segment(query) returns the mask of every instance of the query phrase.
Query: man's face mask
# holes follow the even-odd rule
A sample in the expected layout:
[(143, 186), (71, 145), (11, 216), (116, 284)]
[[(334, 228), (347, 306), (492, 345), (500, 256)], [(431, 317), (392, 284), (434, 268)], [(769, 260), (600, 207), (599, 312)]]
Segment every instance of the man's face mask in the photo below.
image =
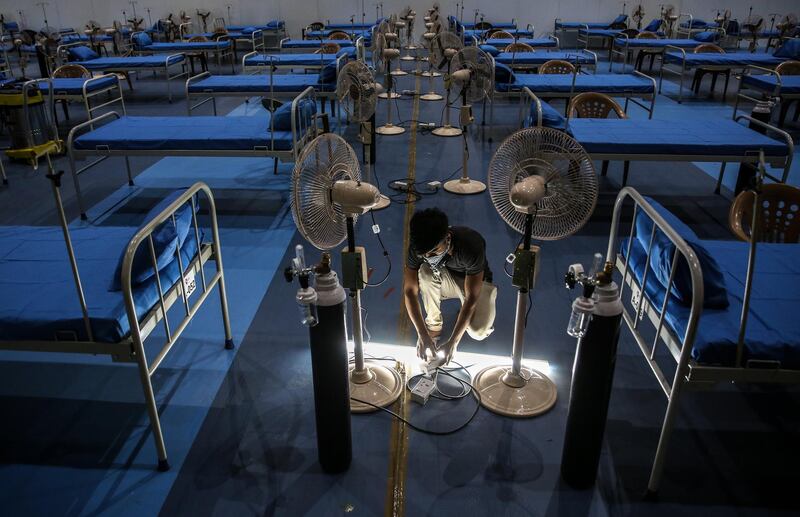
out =
[(441, 252), (433, 255), (427, 254), (424, 257), (425, 261), (428, 263), (431, 268), (435, 269), (439, 267), (446, 256), (450, 250), (451, 244), (451, 240), (449, 236), (446, 239), (446, 244)]

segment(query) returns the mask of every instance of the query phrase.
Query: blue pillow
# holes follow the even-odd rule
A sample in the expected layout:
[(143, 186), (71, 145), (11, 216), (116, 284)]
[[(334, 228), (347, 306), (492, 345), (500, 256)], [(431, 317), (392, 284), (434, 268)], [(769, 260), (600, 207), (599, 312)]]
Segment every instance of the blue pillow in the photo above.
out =
[(99, 55), (87, 46), (75, 46), (68, 49), (69, 56), (71, 61), (87, 61), (99, 58)]
[(325, 65), (320, 72), (318, 78), (318, 84), (327, 84), (334, 83), (337, 79), (337, 64), (335, 61)]
[[(175, 212), (175, 224), (171, 218), (160, 225), (152, 232), (153, 246), (156, 257), (156, 264), (159, 271), (170, 265), (175, 258), (176, 251), (182, 247), (192, 227), (192, 219), (191, 204), (187, 203)], [(138, 248), (134, 256), (131, 271), (131, 282), (132, 286), (140, 285), (155, 275), (148, 243), (145, 239)], [(141, 229), (158, 215), (181, 195), (185, 190), (177, 190), (164, 198), (145, 215), (144, 222), (138, 227)], [(121, 275), (126, 250), (122, 250), (120, 258), (109, 290), (116, 291), (122, 290)]]
[[(548, 103), (540, 100), (541, 101), (542, 115), (542, 126), (555, 129), (564, 130), (566, 129), (566, 118), (557, 110)], [(532, 102), (528, 122), (528, 127), (536, 127), (537, 117), (536, 108), (536, 104)]]
[(339, 50), (336, 54), (337, 59), (338, 58), (343, 56), (347, 56), (349, 60), (350, 59), (355, 59), (357, 54), (357, 49), (354, 47), (346, 47), (348, 48), (343, 48)]
[(717, 41), (720, 34), (720, 32), (716, 31), (704, 31), (696, 33), (693, 37), (694, 40), (700, 42), (713, 42)]
[[(273, 121), (272, 126), (275, 131), (291, 131), (291, 114), (292, 102), (286, 102), (279, 107), (273, 114)], [(310, 125), (312, 116), (316, 113), (316, 103), (311, 99), (302, 99), (298, 104), (296, 115), (297, 123), (302, 124), (306, 126)]]
[(272, 21), (267, 22), (266, 27), (269, 29), (279, 29), (284, 27), (284, 21), (274, 20), (270, 20)]
[(788, 40), (779, 48), (774, 52), (774, 56), (777, 57), (793, 59), (800, 59), (800, 38), (793, 38)]
[(504, 64), (495, 62), (495, 82), (498, 83), (513, 84), (515, 81), (515, 75), (511, 68)]
[(627, 15), (621, 14), (615, 18), (611, 23), (610, 25), (625, 23), (628, 17)]
[[(714, 257), (695, 240), (696, 236), (692, 230), (670, 212), (656, 202), (648, 199), (672, 228), (680, 235), (695, 252), (701, 267), (703, 278), (704, 295), (703, 308), (723, 309), (729, 306), (724, 275)], [(650, 258), (651, 271), (665, 289), (669, 278), (675, 246), (661, 231), (656, 231)], [(671, 293), (677, 302), (685, 306), (691, 306), (692, 287), (690, 271), (686, 260), (681, 257), (678, 262), (672, 286)], [(646, 252), (653, 227), (653, 221), (643, 213), (638, 214), (636, 224), (636, 237)]]
[(257, 30), (256, 27), (250, 26), (246, 27), (244, 27), (240, 32), (246, 35), (252, 35)]
[(661, 28), (662, 20), (660, 19), (653, 19), (643, 30), (643, 32), (656, 32)]
[(495, 57), (500, 54), (500, 50), (496, 47), (492, 45), (484, 44), (479, 46), (480, 49), (489, 54)]
[(143, 48), (152, 44), (152, 40), (148, 34), (143, 32), (139, 32), (133, 36), (134, 42), (138, 48)]

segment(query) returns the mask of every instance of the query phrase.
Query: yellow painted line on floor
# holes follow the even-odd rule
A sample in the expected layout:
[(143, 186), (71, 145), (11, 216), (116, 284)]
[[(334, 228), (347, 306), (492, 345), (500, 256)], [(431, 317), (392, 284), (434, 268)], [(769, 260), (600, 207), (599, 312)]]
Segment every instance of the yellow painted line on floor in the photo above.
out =
[[(393, 419), (390, 437), (390, 452), (389, 469), (387, 481), (387, 490), (384, 515), (388, 517), (401, 517), (405, 515), (405, 487), (409, 439), (409, 429), (404, 423), (397, 419)], [(417, 148), (417, 123), (420, 105), (419, 96), (414, 96), (412, 108), (411, 124), (410, 128), (409, 157), (407, 177), (411, 183), (415, 180), (415, 176)], [(407, 343), (410, 336), (411, 324), (406, 312), (402, 285), (400, 291), (400, 304), (398, 318), (398, 338), (400, 343)], [(409, 193), (406, 198), (403, 226), (403, 246), (401, 259), (404, 264), (404, 256), (409, 244), (409, 223), (414, 210), (414, 196)], [(410, 404), (410, 397), (407, 390), (403, 389), (401, 396), (391, 409), (404, 418), (408, 420)], [(401, 381), (405, 387), (407, 371), (404, 364), (398, 361), (397, 366), (401, 376)], [(419, 92), (421, 84), (420, 75), (415, 78), (415, 91)]]

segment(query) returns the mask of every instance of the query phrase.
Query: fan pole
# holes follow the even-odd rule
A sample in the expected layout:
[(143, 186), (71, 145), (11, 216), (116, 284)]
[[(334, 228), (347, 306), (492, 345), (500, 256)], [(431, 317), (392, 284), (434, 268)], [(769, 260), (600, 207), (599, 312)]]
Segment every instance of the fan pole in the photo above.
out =
[[(444, 190), (456, 194), (465, 195), (481, 193), (486, 190), (486, 185), (482, 182), (470, 179), (468, 172), (469, 153), (467, 135), (467, 121), (463, 127), (464, 142), (462, 157), (462, 174), (460, 179), (448, 181), (443, 185)], [(463, 118), (468, 110), (467, 98), (466, 97), (468, 87), (468, 83), (462, 90), (462, 118)]]
[(461, 136), (462, 132), (461, 128), (452, 127), (450, 124), (450, 101), (451, 83), (452, 79), (450, 75), (452, 57), (448, 61), (448, 68), (447, 73), (448, 81), (446, 90), (445, 113), (445, 122), (444, 126), (435, 129), (431, 132), (436, 136), (445, 137)]
[[(523, 286), (518, 289), (517, 298), (517, 304), (512, 349), (512, 367), (510, 371), (506, 373), (502, 380), (506, 384), (515, 388), (519, 388), (525, 385), (525, 381), (521, 374), (521, 365), (524, 346), (525, 316), (527, 312), (527, 297), (529, 290), (527, 286)], [(525, 229), (522, 252), (531, 253), (531, 241), (533, 217), (531, 214), (527, 214), (525, 220)]]
[[(367, 123), (361, 124), (361, 136), (363, 156), (362, 157), (365, 165), (367, 182), (379, 187), (372, 173), (372, 166), (375, 162), (374, 154), (372, 150), (375, 143), (375, 130), (374, 132), (375, 117), (374, 113)], [(386, 208), (391, 204), (391, 200), (386, 196), (380, 193), (380, 201), (370, 209), (376, 211)]]
[[(375, 132), (382, 135), (387, 136), (399, 135), (405, 132), (405, 128), (393, 125), (391, 113), (392, 113), (392, 99), (400, 96), (400, 95), (392, 92), (393, 82), (393, 78), (391, 72), (389, 72), (391, 65), (391, 59), (387, 56), (386, 63), (386, 68), (385, 75), (387, 83), (387, 90), (385, 99), (387, 100), (387, 122), (382, 126), (376, 128)], [(399, 51), (395, 49), (386, 49), (389, 50), (395, 50), (399, 55)]]

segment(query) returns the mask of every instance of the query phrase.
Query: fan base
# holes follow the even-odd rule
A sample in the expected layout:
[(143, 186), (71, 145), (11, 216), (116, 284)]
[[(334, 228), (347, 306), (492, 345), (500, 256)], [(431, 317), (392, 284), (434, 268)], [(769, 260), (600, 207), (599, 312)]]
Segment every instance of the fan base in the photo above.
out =
[(544, 413), (553, 407), (557, 398), (557, 389), (553, 381), (540, 372), (523, 366), (520, 372), (521, 376), (516, 376), (511, 373), (511, 365), (505, 366), (493, 366), (485, 368), (478, 373), (473, 382), (475, 389), (480, 393), (482, 406), (495, 413), (505, 416), (523, 418), (536, 416)]
[(382, 407), (388, 406), (396, 401), (402, 392), (403, 386), (399, 373), (394, 369), (381, 365), (367, 362), (365, 370), (360, 372), (356, 371), (354, 366), (350, 366), (350, 408), (352, 413), (363, 413), (377, 411), (376, 407), (352, 400), (354, 398)]
[(384, 92), (379, 94), (378, 93), (378, 97), (382, 99), (393, 99), (400, 98), (402, 95), (396, 92), (392, 92), (386, 93), (388, 92)]
[(424, 101), (438, 101), (443, 100), (443, 96), (438, 94), (434, 92), (429, 92), (431, 93), (427, 93), (420, 96), (420, 99)]
[(380, 199), (377, 204), (372, 207), (371, 210), (374, 211), (381, 210), (387, 208), (391, 203), (390, 199), (386, 196), (382, 194), (381, 193), (380, 198)]
[(390, 72), (390, 75), (395, 76), (403, 76), (408, 75), (408, 72), (404, 71), (400, 69), (395, 69)]
[(447, 125), (443, 126), (437, 128), (432, 131), (432, 134), (442, 137), (454, 137), (462, 135), (463, 131), (459, 128)]
[(423, 77), (440, 77), (442, 74), (438, 72), (431, 72), (425, 71), (420, 74)]
[(411, 44), (413, 45), (407, 45), (403, 47), (406, 50), (416, 50), (422, 48), (422, 47), (415, 45)]
[(406, 55), (406, 56), (399, 57), (401, 61), (415, 61), (416, 59), (415, 57), (410, 55)]
[(405, 132), (405, 128), (397, 126), (390, 124), (386, 124), (375, 128), (375, 132), (381, 135), (390, 136), (402, 134)]
[(465, 195), (481, 193), (487, 189), (486, 185), (479, 181), (467, 178), (465, 179), (452, 180), (447, 182), (443, 185), (444, 190), (452, 193)]

